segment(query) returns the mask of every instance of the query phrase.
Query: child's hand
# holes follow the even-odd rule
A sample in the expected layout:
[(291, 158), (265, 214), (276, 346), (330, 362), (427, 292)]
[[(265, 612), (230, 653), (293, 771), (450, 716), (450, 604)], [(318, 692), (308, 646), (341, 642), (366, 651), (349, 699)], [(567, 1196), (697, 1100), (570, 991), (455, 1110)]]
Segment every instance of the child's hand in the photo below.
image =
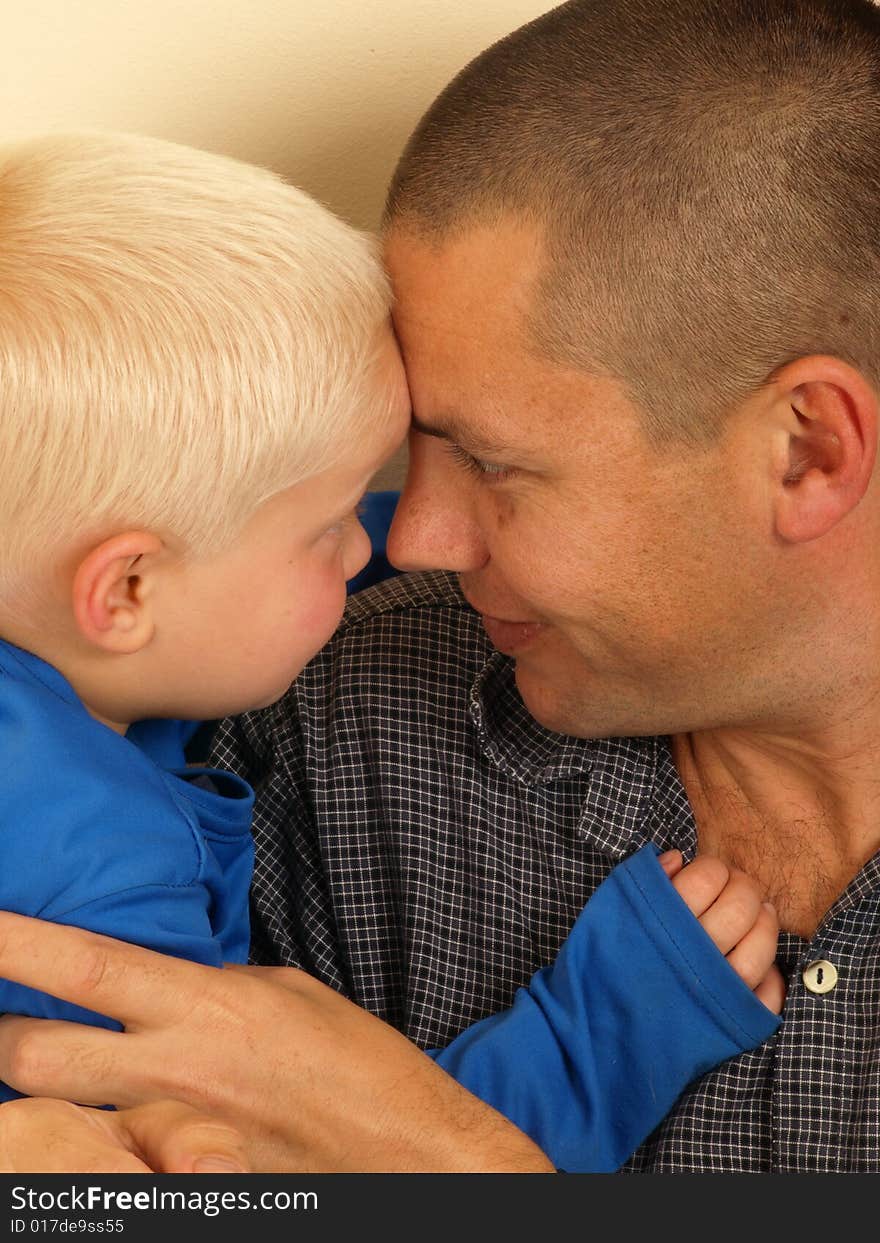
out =
[(781, 1012), (785, 999), (785, 982), (774, 962), (779, 928), (776, 912), (769, 903), (763, 903), (756, 883), (743, 872), (729, 867), (718, 858), (706, 855), (697, 857), (690, 865), (684, 866), (680, 851), (669, 851), (659, 857), (659, 861), (680, 896), (733, 968), (764, 1005), (777, 1014)]

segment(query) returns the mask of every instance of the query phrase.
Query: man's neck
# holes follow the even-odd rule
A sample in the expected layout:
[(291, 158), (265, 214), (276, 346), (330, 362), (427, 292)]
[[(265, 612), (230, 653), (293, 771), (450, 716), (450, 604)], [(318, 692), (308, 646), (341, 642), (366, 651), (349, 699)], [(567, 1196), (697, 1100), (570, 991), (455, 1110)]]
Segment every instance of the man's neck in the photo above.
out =
[(842, 728), (795, 736), (742, 730), (710, 730), (673, 738), (673, 757), (694, 811), (700, 850), (718, 856), (754, 877), (779, 913), (781, 927), (809, 939), (829, 908), (880, 845), (880, 728), (863, 730), (858, 740), (852, 719)]

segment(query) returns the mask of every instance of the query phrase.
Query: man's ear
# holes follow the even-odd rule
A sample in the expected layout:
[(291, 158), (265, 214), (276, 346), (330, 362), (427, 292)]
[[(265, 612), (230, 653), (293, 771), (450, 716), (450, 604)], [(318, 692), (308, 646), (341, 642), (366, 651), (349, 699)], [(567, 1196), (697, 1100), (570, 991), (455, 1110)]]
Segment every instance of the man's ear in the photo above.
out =
[(81, 634), (91, 643), (111, 653), (131, 654), (140, 650), (151, 641), (155, 625), (150, 602), (150, 589), (155, 560), (164, 545), (155, 534), (143, 531), (131, 531), (110, 538), (91, 550), (79, 564), (73, 579), (72, 600), (74, 615)]
[(836, 358), (811, 355), (788, 365), (773, 377), (774, 409), (779, 412), (774, 503), (775, 530), (786, 542), (797, 543), (815, 540), (828, 532), (859, 504), (870, 483), (876, 459), (878, 411), (878, 396), (858, 371)]

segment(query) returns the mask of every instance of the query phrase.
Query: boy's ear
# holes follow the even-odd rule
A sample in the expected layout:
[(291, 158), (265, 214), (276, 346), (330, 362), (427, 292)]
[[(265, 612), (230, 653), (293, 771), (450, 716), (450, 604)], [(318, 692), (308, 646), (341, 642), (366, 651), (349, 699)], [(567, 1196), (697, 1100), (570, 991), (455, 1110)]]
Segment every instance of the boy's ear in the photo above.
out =
[(73, 579), (72, 600), (74, 615), (81, 634), (91, 643), (109, 652), (132, 655), (150, 643), (155, 626), (150, 597), (155, 558), (164, 546), (155, 534), (143, 531), (131, 531), (110, 538), (91, 550), (78, 566)]
[(837, 358), (813, 355), (786, 366), (774, 378), (774, 408), (780, 412), (775, 463), (774, 521), (777, 534), (788, 543), (809, 542), (827, 533), (859, 504), (871, 481), (877, 452), (878, 398), (862, 374)]

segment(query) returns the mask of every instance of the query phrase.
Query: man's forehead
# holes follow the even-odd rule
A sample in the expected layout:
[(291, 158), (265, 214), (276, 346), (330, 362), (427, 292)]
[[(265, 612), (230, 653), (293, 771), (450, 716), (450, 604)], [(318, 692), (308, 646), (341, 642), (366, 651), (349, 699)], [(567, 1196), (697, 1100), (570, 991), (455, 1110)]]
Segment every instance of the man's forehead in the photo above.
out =
[(491, 427), (508, 424), (509, 385), (515, 376), (517, 384), (530, 383), (533, 373), (543, 365), (533, 352), (526, 314), (529, 292), (527, 275), (489, 230), (479, 229), (439, 242), (405, 231), (393, 233), (388, 240), (387, 261), (394, 288), (393, 322), (407, 371), (416, 412), (425, 422), (449, 428), (473, 427), (475, 419), (488, 442)]
[(542, 269), (542, 248), (539, 234), (533, 226), (506, 219), (493, 224), (477, 224), (439, 236), (411, 228), (393, 228), (385, 241), (385, 257), (393, 285), (398, 313), (430, 317), (431, 309), (439, 306), (481, 319), (491, 307), (497, 313), (508, 312), (515, 316), (528, 311), (533, 294), (533, 287)]
[(394, 321), (406, 365), (417, 432), (460, 443), (476, 456), (500, 457), (546, 448), (548, 438), (590, 425), (609, 399), (603, 377), (548, 358), (537, 343), (529, 325), (540, 267), (540, 244), (535, 228), (507, 220), (500, 229), (480, 225), (439, 241), (405, 229), (393, 230), (387, 240), (387, 261), (395, 291)]

